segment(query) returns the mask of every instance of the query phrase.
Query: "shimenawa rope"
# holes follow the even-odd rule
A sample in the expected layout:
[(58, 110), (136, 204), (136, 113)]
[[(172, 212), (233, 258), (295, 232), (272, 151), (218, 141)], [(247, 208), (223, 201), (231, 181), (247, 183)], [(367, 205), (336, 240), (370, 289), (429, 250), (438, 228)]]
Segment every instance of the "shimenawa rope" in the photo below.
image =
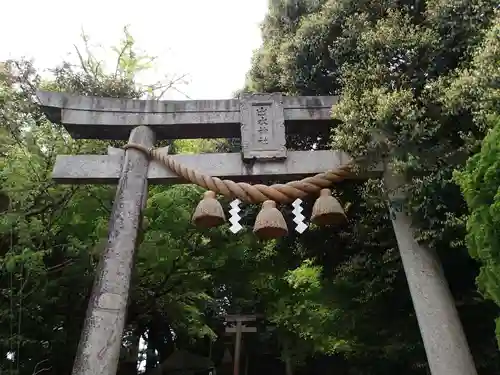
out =
[(250, 184), (242, 182), (237, 183), (231, 180), (224, 180), (198, 172), (179, 163), (169, 155), (161, 152), (157, 149), (153, 148), (149, 148), (135, 143), (130, 143), (124, 146), (124, 149), (132, 148), (143, 152), (150, 158), (159, 161), (171, 170), (188, 181), (206, 189), (210, 190), (229, 198), (237, 198), (244, 202), (253, 203), (260, 203), (268, 200), (272, 200), (281, 203), (289, 203), (298, 198), (302, 198), (309, 194), (315, 194), (320, 193), (321, 189), (329, 187), (332, 183), (342, 181), (351, 175), (351, 163), (345, 164), (334, 170), (330, 170), (301, 180), (292, 181), (285, 184), (276, 184), (269, 186), (262, 184)]

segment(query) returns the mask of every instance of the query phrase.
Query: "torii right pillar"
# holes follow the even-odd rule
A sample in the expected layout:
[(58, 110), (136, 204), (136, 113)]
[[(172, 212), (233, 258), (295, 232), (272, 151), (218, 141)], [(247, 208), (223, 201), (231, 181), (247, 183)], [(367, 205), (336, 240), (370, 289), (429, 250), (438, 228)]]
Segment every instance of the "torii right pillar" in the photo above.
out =
[(384, 174), (384, 184), (389, 193), (391, 218), (401, 257), (425, 349), (430, 369), (432, 375), (478, 375), (475, 366), (459, 316), (438, 256), (434, 250), (417, 243), (409, 215), (402, 210), (401, 201), (405, 200), (405, 194), (401, 187), (405, 181), (387, 168)]

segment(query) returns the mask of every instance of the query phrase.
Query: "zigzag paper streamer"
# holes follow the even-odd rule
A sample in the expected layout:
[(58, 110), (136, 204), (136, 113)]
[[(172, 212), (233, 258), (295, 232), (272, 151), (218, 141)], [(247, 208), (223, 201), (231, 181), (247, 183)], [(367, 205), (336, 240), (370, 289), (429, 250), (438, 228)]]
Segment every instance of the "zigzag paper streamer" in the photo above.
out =
[(301, 234), (306, 230), (308, 226), (303, 222), (305, 218), (301, 213), (303, 210), (302, 206), (301, 208), (302, 200), (301, 199), (297, 199), (291, 204), (294, 208), (294, 210), (292, 211), (295, 216), (293, 220), (297, 225), (294, 229), (300, 234)]
[(240, 230), (244, 228), (238, 223), (241, 219), (241, 218), (238, 213), (242, 210), (241, 209), (238, 205), (242, 202), (238, 199), (236, 199), (230, 203), (231, 209), (229, 212), (231, 215), (229, 222), (233, 225), (228, 229), (234, 234), (235, 234), (240, 231)]

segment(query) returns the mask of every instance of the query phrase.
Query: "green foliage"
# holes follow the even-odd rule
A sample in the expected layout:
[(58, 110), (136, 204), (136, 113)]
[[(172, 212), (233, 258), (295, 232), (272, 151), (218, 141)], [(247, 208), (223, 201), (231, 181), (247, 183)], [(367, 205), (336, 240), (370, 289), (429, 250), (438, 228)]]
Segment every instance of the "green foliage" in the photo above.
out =
[(443, 90), (440, 91), (441, 101), (446, 110), (453, 114), (457, 114), (465, 111), (469, 111), (473, 114), (475, 123), (482, 128), (495, 123), (496, 122), (488, 117), (500, 114), (500, 91), (498, 84), (500, 77), (500, 11), (497, 11), (491, 26), (485, 33), (483, 42), (475, 49), (471, 66), (459, 69), (456, 74), (439, 83)]
[(316, 352), (334, 353), (339, 346), (343, 345), (344, 341), (337, 337), (333, 331), (325, 330), (326, 327), (331, 327), (336, 319), (335, 306), (328, 301), (328, 294), (321, 277), (322, 267), (316, 265), (310, 260), (306, 259), (296, 268), (284, 272), (281, 278), (277, 278), (275, 273), (263, 273), (256, 280), (256, 287), (260, 288), (259, 292), (267, 301), (266, 318), (278, 328), (278, 335), (287, 355), (294, 357), (294, 365), (298, 365), (310, 355)]
[[(490, 299), (500, 306), (500, 117), (494, 126), (489, 132), (483, 141), (481, 151), (470, 158), (464, 170), (456, 174), (456, 178), (462, 189), (464, 196), (471, 211), (467, 224), (468, 233), (467, 240), (471, 255), (482, 263), (481, 271), (478, 277), (478, 284), (485, 297)], [(500, 316), (497, 320), (497, 335), (500, 344)]]
[[(467, 223), (467, 240), (470, 252), (473, 257), (481, 262), (482, 266), (477, 281), (479, 288), (483, 295), (492, 300), (500, 307), (500, 270), (498, 266), (499, 241), (498, 224), (499, 217), (497, 208), (498, 192), (500, 185), (498, 173), (498, 159), (500, 104), (500, 91), (498, 85), (500, 81), (500, 14), (498, 11), (492, 25), (486, 32), (484, 40), (474, 53), (471, 67), (458, 70), (457, 74), (446, 81), (441, 92), (442, 102), (446, 109), (453, 114), (468, 111), (472, 114), (474, 123), (481, 129), (490, 129), (482, 142), (477, 141), (472, 144), (471, 149), (476, 150), (480, 144), (480, 151), (469, 159), (464, 169), (455, 174), (455, 179), (460, 185), (470, 211)], [(500, 343), (500, 322), (497, 318), (497, 339)]]

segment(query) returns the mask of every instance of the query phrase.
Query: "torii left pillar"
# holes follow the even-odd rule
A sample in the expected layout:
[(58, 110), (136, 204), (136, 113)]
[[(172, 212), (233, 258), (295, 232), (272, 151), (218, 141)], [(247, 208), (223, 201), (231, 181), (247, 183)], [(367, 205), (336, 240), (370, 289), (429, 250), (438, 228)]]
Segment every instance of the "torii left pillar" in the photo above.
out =
[[(72, 373), (76, 375), (91, 374), (116, 374), (121, 346), (122, 335), (125, 323), (128, 298), (132, 271), (134, 263), (134, 255), (138, 240), (139, 227), (142, 221), (142, 211), (145, 205), (148, 191), (147, 178), (149, 160), (142, 152), (132, 149), (128, 149), (125, 154), (121, 175), (119, 181), (109, 226), (108, 241), (105, 251), (102, 256), (90, 299), (89, 305)], [(131, 133), (129, 141), (149, 147), (153, 146), (155, 139), (153, 131), (144, 125), (134, 129)]]

